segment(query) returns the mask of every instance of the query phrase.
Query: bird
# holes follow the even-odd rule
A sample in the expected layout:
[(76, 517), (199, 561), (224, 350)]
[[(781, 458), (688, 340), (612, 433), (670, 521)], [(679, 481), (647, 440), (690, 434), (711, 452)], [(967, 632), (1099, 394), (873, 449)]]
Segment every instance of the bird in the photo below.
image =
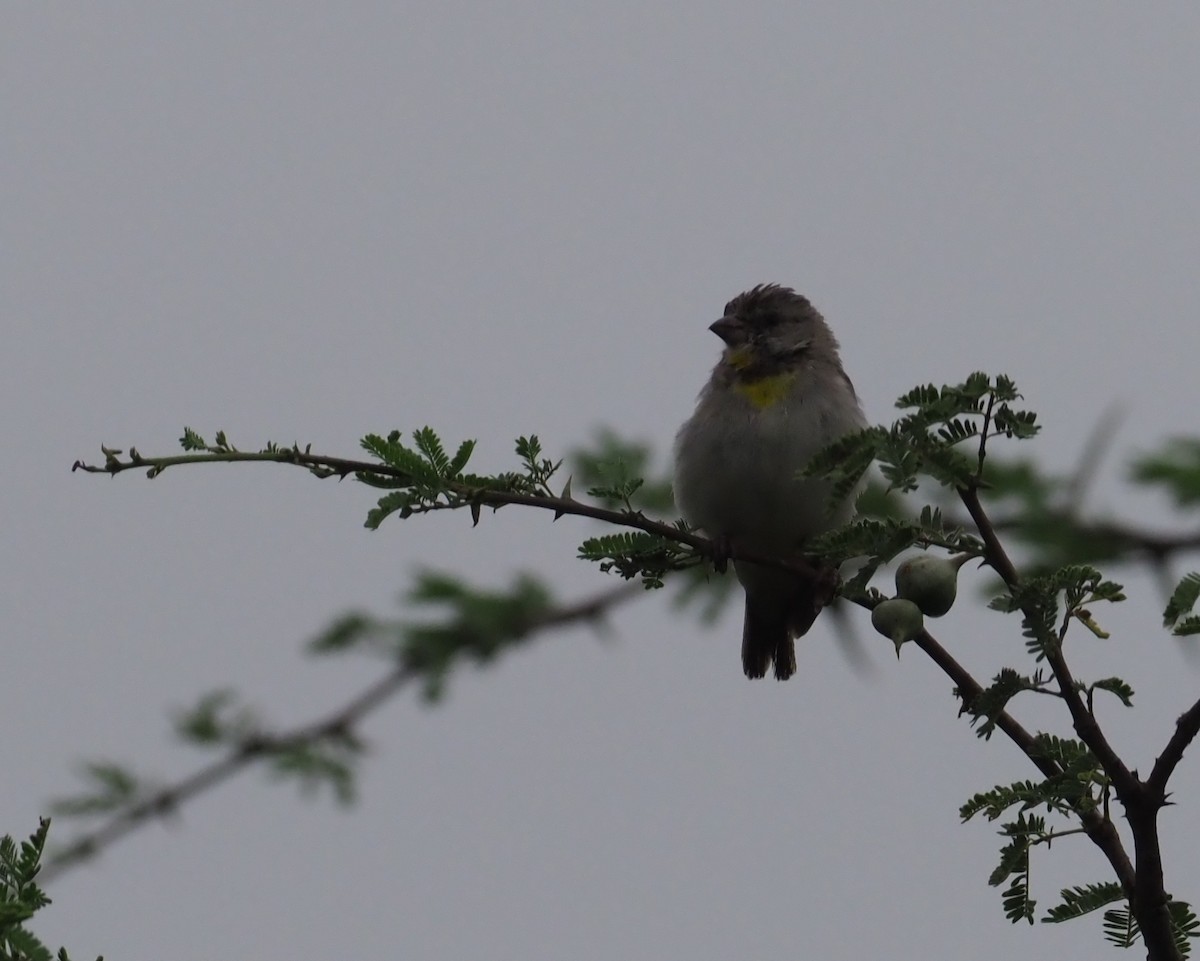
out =
[[(809, 538), (848, 521), (853, 514), (853, 495), (830, 511), (828, 481), (798, 477), (815, 453), (841, 437), (867, 427), (859, 398), (841, 363), (838, 341), (818, 309), (793, 289), (771, 283), (758, 285), (729, 300), (722, 316), (708, 327), (723, 343), (722, 354), (699, 395), (694, 413), (679, 429), (674, 444), (674, 494), (684, 521), (724, 547), (785, 559), (795, 557)], [(819, 612), (816, 584), (795, 573), (734, 559), (734, 570), (746, 594), (741, 653), (746, 677), (764, 678), (772, 664), (775, 678), (785, 681), (797, 671), (794, 639), (807, 633)]]

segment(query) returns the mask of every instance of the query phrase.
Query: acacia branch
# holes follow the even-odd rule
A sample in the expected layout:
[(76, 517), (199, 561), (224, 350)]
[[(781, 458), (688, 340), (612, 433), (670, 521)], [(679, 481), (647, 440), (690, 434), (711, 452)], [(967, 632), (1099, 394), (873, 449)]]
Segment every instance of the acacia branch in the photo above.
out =
[[(785, 559), (739, 548), (736, 544), (715, 541), (683, 530), (673, 524), (653, 520), (638, 511), (609, 509), (564, 496), (489, 488), (443, 479), (446, 488), (455, 498), (436, 505), (436, 509), (476, 509), (480, 505), (494, 508), (517, 505), (552, 511), (556, 516), (571, 515), (602, 521), (612, 525), (634, 529), (691, 547), (720, 564), (729, 558), (790, 571), (811, 580), (819, 579), (821, 572), (804, 558), (799, 556)], [(412, 483), (409, 472), (383, 463), (312, 454), (308, 450), (293, 448), (258, 452), (220, 451), (151, 458), (144, 457), (131, 448), (129, 460), (120, 460), (118, 452), (103, 448), (107, 461), (102, 467), (77, 460), (71, 469), (114, 476), (132, 469), (146, 469), (150, 477), (157, 477), (166, 467), (202, 463), (263, 462), (301, 466), (320, 477), (377, 476)]]
[[(277, 734), (257, 732), (240, 737), (225, 756), (158, 790), (129, 804), (93, 830), (80, 834), (48, 860), (41, 873), (42, 880), (50, 880), (91, 858), (149, 823), (175, 814), (186, 803), (229, 780), (257, 763), (296, 749), (335, 740), (343, 742), (355, 740), (357, 726), (424, 673), (420, 668), (402, 662), (325, 716)], [(546, 610), (511, 632), (511, 639), (529, 636), (573, 623), (596, 621), (616, 605), (644, 593), (628, 584), (570, 604)]]
[[(1092, 714), (1084, 703), (1068, 665), (1062, 654), (1061, 645), (1046, 645), (1044, 653), (1058, 683), (1061, 696), (1067, 705), (1076, 731), (1080, 738), (1096, 756), (1105, 772), (1111, 779), (1118, 796), (1123, 801), (1132, 798), (1140, 788), (1138, 780), (1111, 746)], [(1004, 548), (981, 502), (976, 488), (959, 488), (958, 493), (984, 542), (986, 560), (1014, 593), (1020, 584), (1020, 576)], [(1033, 619), (1036, 612), (1026, 610), (1025, 615)]]
[(1200, 733), (1200, 699), (1176, 721), (1176, 728), (1163, 752), (1156, 761), (1146, 784), (1150, 790), (1165, 797), (1167, 782), (1182, 758), (1185, 749)]
[[(1129, 860), (1115, 861), (1109, 849), (1096, 840), (1116, 871), (1148, 948), (1149, 958), (1160, 961), (1180, 958), (1173, 934), (1163, 876), (1161, 844), (1157, 826), (1157, 814), (1165, 802), (1163, 791), (1152, 789), (1131, 771), (1111, 746), (1091, 711), (1085, 705), (1062, 652), (1060, 643), (1045, 646), (1044, 653), (1070, 712), (1076, 732), (1092, 752), (1111, 781), (1118, 798), (1125, 808), (1133, 837), (1135, 860), (1131, 885), (1126, 872)], [(985, 543), (985, 557), (1013, 592), (1020, 584), (1019, 574), (1004, 550), (974, 488), (960, 488), (958, 493)], [(1179, 754), (1187, 741), (1186, 728), (1177, 728), (1175, 739), (1180, 738)], [(1169, 760), (1163, 767), (1164, 781), (1173, 766)], [(1026, 616), (1033, 620), (1036, 612), (1025, 610)], [(1196, 725), (1200, 728), (1200, 709), (1197, 709)]]
[[(1093, 811), (1078, 811), (1077, 815), (1086, 834), (1107, 858), (1127, 897), (1132, 900), (1135, 889), (1135, 869), (1111, 820)], [(963, 705), (968, 708), (983, 692), (982, 686), (935, 638), (925, 630), (914, 640), (917, 645), (955, 684), (958, 696)], [(993, 717), (994, 723), (1032, 762), (1045, 777), (1052, 778), (1062, 774), (1058, 764), (1038, 750), (1035, 737), (1007, 712), (1002, 710)]]

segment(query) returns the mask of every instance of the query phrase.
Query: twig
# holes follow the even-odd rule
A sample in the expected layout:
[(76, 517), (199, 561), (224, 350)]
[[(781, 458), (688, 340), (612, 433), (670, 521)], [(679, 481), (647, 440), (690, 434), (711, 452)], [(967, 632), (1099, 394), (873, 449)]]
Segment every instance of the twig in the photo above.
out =
[(1097, 422), (1087, 437), (1077, 467), (1067, 483), (1065, 502), (1069, 514), (1074, 518), (1081, 510), (1087, 493), (1092, 482), (1099, 472), (1100, 463), (1110, 450), (1119, 425), (1124, 417), (1123, 413), (1117, 406), (1111, 405)]
[(1168, 780), (1182, 759), (1184, 751), (1200, 732), (1200, 699), (1176, 721), (1176, 728), (1163, 752), (1156, 761), (1146, 784), (1151, 791), (1162, 795), (1165, 801)]
[[(92, 857), (147, 824), (175, 813), (182, 805), (232, 778), (255, 763), (285, 751), (335, 738), (346, 738), (364, 719), (421, 676), (420, 670), (406, 665), (398, 665), (326, 716), (276, 735), (257, 733), (246, 736), (223, 757), (129, 805), (94, 830), (81, 834), (47, 861), (40, 876), (42, 880), (51, 880)], [(571, 604), (549, 610), (521, 627), (513, 636), (527, 636), (572, 623), (595, 621), (620, 602), (645, 593), (636, 585), (623, 585)]]
[[(1093, 751), (1107, 775), (1111, 778), (1118, 797), (1123, 801), (1137, 791), (1139, 782), (1110, 745), (1092, 714), (1088, 711), (1081, 698), (1073, 677), (1062, 654), (1060, 645), (1045, 649), (1045, 656), (1055, 675), (1061, 694), (1069, 709), (1076, 732), (1084, 743)], [(975, 489), (962, 488), (958, 492), (984, 543), (986, 559), (1010, 589), (1016, 589), (1020, 583), (1019, 574), (1003, 547), (985, 511)], [(1026, 611), (1028, 617), (1034, 613)]]
[[(714, 541), (682, 530), (671, 524), (652, 520), (639, 512), (610, 510), (567, 497), (492, 489), (446, 480), (445, 486), (462, 500), (438, 506), (442, 509), (465, 509), (478, 505), (496, 508), (513, 504), (552, 511), (556, 516), (569, 515), (584, 517), (638, 530), (686, 545), (709, 557), (720, 559), (729, 558), (790, 571), (811, 580), (821, 578), (821, 572), (801, 556), (784, 559), (738, 548), (736, 544)], [(132, 469), (145, 469), (155, 477), (169, 466), (214, 462), (266, 462), (300, 466), (322, 477), (337, 476), (342, 478), (354, 474), (375, 475), (405, 481), (412, 479), (405, 471), (382, 463), (319, 455), (295, 447), (276, 451), (255, 452), (225, 451), (152, 458), (146, 458), (131, 449), (129, 461), (121, 461), (114, 451), (105, 450), (107, 461), (102, 467), (76, 460), (71, 470), (116, 475)]]

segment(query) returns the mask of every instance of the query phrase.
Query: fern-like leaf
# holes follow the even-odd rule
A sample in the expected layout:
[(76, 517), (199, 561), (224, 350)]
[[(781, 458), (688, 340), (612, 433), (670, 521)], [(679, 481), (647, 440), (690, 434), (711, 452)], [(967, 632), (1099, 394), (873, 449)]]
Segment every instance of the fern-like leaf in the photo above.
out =
[(1189, 957), (1192, 949), (1192, 940), (1200, 937), (1200, 921), (1188, 902), (1171, 900), (1167, 906), (1170, 915), (1174, 939), (1180, 954), (1185, 959)]
[(442, 478), (446, 477), (450, 465), (450, 461), (438, 436), (432, 428), (427, 426), (417, 430), (413, 434), (414, 444), (438, 477)]
[(1110, 677), (1096, 681), (1088, 686), (1092, 689), (1106, 691), (1114, 695), (1127, 707), (1132, 707), (1132, 700), (1134, 693), (1132, 687), (1118, 677)]
[(474, 450), (476, 442), (473, 440), (464, 440), (460, 445), (453, 458), (447, 467), (446, 476), (454, 478), (459, 476), (468, 462)]
[(1052, 908), (1042, 920), (1047, 923), (1058, 923), (1080, 917), (1107, 905), (1124, 899), (1124, 891), (1118, 882), (1105, 882), (1063, 889), (1060, 894), (1062, 903)]
[(1122, 948), (1132, 947), (1140, 937), (1140, 930), (1131, 910), (1127, 907), (1116, 909), (1111, 909), (1105, 912), (1103, 918), (1103, 929), (1106, 939), (1111, 943)]
[(1178, 621), (1185, 615), (1191, 612), (1200, 597), (1200, 572), (1190, 572), (1181, 579), (1175, 588), (1163, 613), (1163, 625), (1167, 628), (1175, 627)]

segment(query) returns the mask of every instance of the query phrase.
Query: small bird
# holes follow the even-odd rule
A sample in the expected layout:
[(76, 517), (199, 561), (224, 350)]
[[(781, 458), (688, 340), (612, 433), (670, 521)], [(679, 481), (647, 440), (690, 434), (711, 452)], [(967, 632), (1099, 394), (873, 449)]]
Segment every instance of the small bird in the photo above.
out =
[[(828, 483), (798, 477), (813, 455), (834, 440), (867, 426), (858, 397), (840, 362), (838, 343), (822, 316), (805, 297), (777, 284), (764, 284), (738, 295), (726, 305), (723, 316), (708, 327), (726, 344), (721, 357), (700, 394), (694, 414), (679, 428), (674, 449), (674, 486), (676, 502), (686, 521), (710, 537), (735, 548), (783, 558), (794, 557), (807, 539), (849, 520), (854, 505), (848, 501), (830, 512)], [(796, 672), (794, 638), (807, 633), (819, 611), (814, 583), (785, 571), (735, 560), (734, 569), (746, 593), (742, 656), (746, 677), (763, 678), (773, 662), (777, 679), (785, 680)]]

